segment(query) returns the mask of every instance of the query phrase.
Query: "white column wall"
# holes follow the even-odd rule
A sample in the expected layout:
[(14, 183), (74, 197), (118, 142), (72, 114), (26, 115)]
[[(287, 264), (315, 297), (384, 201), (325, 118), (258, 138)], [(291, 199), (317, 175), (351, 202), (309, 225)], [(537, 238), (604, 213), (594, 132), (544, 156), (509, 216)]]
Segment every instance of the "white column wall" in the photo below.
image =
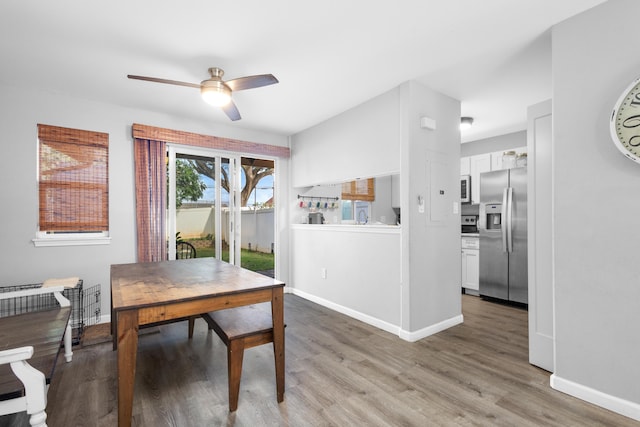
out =
[(638, 329), (640, 322), (640, 263), (638, 259), (640, 203), (640, 166), (625, 158), (613, 144), (609, 130), (609, 120), (615, 103), (622, 92), (640, 73), (638, 22), (640, 3), (635, 0), (612, 0), (561, 23), (553, 29), (553, 140), (555, 283), (555, 373), (552, 378), (554, 387), (626, 414), (640, 420), (640, 343)]

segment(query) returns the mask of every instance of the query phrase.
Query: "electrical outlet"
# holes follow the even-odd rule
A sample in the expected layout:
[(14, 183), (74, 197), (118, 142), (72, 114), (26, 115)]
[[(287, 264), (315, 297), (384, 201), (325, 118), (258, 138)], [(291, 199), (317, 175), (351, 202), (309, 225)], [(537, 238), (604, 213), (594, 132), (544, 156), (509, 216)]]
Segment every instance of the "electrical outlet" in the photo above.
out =
[(326, 279), (327, 277), (327, 269), (325, 268), (321, 268), (320, 274), (322, 279)]

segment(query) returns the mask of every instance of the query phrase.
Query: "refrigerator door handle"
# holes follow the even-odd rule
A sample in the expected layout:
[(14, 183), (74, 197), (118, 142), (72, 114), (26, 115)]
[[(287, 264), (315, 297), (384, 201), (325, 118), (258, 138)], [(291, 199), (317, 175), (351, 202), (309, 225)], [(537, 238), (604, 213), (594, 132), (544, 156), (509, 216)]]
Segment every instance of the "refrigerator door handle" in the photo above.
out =
[(502, 251), (507, 253), (508, 249), (508, 236), (507, 234), (508, 230), (507, 215), (508, 209), (507, 211), (508, 203), (508, 188), (503, 189), (502, 211), (501, 226), (500, 224), (502, 243)]
[(513, 188), (511, 187), (506, 188), (507, 198), (506, 221), (507, 248), (507, 252), (513, 252)]

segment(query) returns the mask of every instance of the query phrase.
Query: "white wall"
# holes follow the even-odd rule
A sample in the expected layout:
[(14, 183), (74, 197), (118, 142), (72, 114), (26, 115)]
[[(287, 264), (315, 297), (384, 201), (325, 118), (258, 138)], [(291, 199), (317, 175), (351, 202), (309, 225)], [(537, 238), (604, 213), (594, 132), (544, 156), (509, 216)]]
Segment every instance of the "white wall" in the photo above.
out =
[[(57, 93), (5, 86), (0, 85), (0, 128), (4, 134), (0, 143), (4, 154), (0, 158), (0, 197), (3, 206), (12, 209), (0, 209), (0, 233), (4, 243), (0, 248), (0, 285), (9, 285), (40, 282), (51, 277), (81, 276), (86, 287), (98, 284), (102, 285), (102, 314), (109, 315), (109, 271), (111, 264), (134, 262), (136, 253), (135, 200), (131, 124), (137, 123), (233, 138), (274, 145), (287, 146), (289, 141), (283, 136), (244, 130), (239, 127), (191, 121), (118, 106), (65, 96)], [(109, 134), (110, 223), (111, 243), (104, 246), (34, 247), (31, 240), (35, 236), (38, 214), (36, 171), (37, 153), (37, 123), (104, 132)], [(275, 166), (280, 189), (276, 197), (286, 201), (288, 197), (288, 160), (281, 160)], [(278, 210), (279, 224), (288, 223), (288, 209)], [(287, 227), (278, 230), (278, 239), (288, 242)]]
[[(358, 229), (369, 226), (295, 225), (291, 235), (291, 284), (295, 293), (324, 305), (383, 328), (398, 333), (400, 322), (400, 231), (396, 229), (383, 231)], [(400, 170), (398, 89), (393, 89), (346, 112), (291, 137), (292, 188), (290, 204), (292, 224), (301, 224), (310, 210), (300, 208), (297, 195), (339, 197), (341, 193), (340, 183), (354, 179), (389, 175)], [(329, 210), (321, 209), (328, 222), (334, 224), (341, 216), (341, 209)], [(327, 268), (327, 279), (320, 279), (320, 268)]]
[(176, 208), (176, 230), (183, 239), (189, 239), (206, 237), (208, 234), (214, 235), (215, 213), (215, 209), (212, 207), (184, 208)]
[[(250, 246), (252, 250), (266, 253), (270, 253), (275, 240), (274, 226), (275, 227), (274, 211), (273, 207), (255, 210), (243, 209), (241, 213), (241, 248), (246, 249)], [(208, 235), (214, 235), (215, 213), (215, 207), (201, 207), (197, 208), (181, 208), (176, 211), (176, 229), (184, 240), (206, 237)], [(228, 209), (223, 209), (222, 214), (222, 239), (228, 242)]]
[[(241, 213), (241, 248), (248, 249), (250, 243), (252, 251), (257, 251), (267, 253), (271, 253), (271, 246), (275, 243), (274, 224), (274, 209), (262, 209), (258, 210), (243, 210)], [(225, 211), (223, 215), (228, 214)]]
[[(291, 234), (291, 245), (294, 256), (292, 279), (297, 294), (396, 334), (400, 331), (400, 230), (395, 227), (384, 227), (329, 225), (294, 225)], [(326, 273), (326, 278), (322, 277), (323, 268)]]
[[(417, 338), (462, 321), (460, 289), (460, 213), (454, 213), (454, 203), (459, 203), (460, 147), (460, 102), (432, 90), (416, 82), (407, 82), (400, 86), (401, 112), (401, 198), (403, 259), (402, 274), (403, 315), (402, 329)], [(437, 130), (420, 128), (420, 119), (423, 115), (436, 120)], [(425, 201), (424, 211), (420, 212), (418, 197), (423, 197)]]
[[(316, 235), (309, 234), (303, 226), (296, 226), (292, 232), (291, 273), (294, 290), (329, 306), (333, 304), (387, 324), (398, 324), (400, 337), (415, 340), (461, 321), (459, 213), (454, 213), (453, 205), (459, 198), (460, 135), (459, 130), (460, 103), (414, 82), (409, 82), (398, 87), (315, 127), (292, 137), (293, 188), (291, 201), (293, 222), (298, 223), (299, 213), (293, 193), (311, 194), (318, 188), (309, 186), (331, 182), (340, 182), (360, 177), (375, 177), (400, 172), (400, 194), (402, 214), (398, 253), (396, 244), (392, 245), (391, 257), (361, 256), (374, 250), (389, 251), (388, 236), (364, 233), (353, 233), (349, 228), (335, 229), (331, 226), (310, 226)], [(323, 264), (344, 265), (348, 270), (338, 269), (345, 274), (334, 278), (339, 284), (329, 284), (326, 279), (317, 284), (320, 266), (308, 258), (321, 256)], [(438, 128), (434, 131), (420, 128), (420, 118), (426, 115), (436, 120)], [(425, 211), (418, 214), (416, 202), (419, 195), (425, 198)], [(357, 303), (338, 292), (361, 295)], [(372, 286), (385, 286), (385, 292), (371, 292)], [(354, 273), (368, 280), (348, 280)], [(347, 237), (348, 243), (343, 237), (327, 238), (322, 233)], [(345, 251), (335, 245), (336, 241), (350, 249)], [(390, 278), (401, 278), (396, 282)]]
[(393, 89), (354, 108), (304, 131), (292, 136), (292, 186), (303, 187), (326, 183), (335, 183), (360, 178), (387, 175), (398, 172), (400, 168), (398, 97), (398, 89)]
[(555, 327), (556, 345), (554, 387), (588, 399), (598, 398), (600, 403), (640, 419), (640, 263), (638, 259), (640, 234), (637, 224), (640, 217), (640, 166), (625, 158), (614, 146), (609, 133), (609, 121), (614, 104), (625, 87), (640, 74), (640, 38), (637, 33), (640, 4), (637, 0), (616, 0), (607, 2), (556, 26), (553, 30), (553, 128), (554, 142), (553, 159), (555, 217), (554, 254), (555, 272)]

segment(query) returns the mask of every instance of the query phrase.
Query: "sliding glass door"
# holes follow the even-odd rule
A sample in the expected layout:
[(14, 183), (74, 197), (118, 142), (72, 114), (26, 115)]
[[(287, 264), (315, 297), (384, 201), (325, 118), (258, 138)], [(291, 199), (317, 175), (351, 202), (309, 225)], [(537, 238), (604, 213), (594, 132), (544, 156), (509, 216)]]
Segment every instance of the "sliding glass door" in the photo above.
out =
[(275, 160), (236, 156), (226, 152), (221, 152), (200, 148), (168, 144), (167, 182), (167, 251), (169, 259), (196, 257), (214, 257), (273, 277), (275, 272), (275, 165)]
[(168, 252), (169, 259), (188, 257), (205, 257), (209, 256), (235, 264), (240, 265), (240, 255), (241, 211), (239, 202), (241, 175), (240, 158), (211, 150), (181, 146), (168, 145), (167, 230)]

